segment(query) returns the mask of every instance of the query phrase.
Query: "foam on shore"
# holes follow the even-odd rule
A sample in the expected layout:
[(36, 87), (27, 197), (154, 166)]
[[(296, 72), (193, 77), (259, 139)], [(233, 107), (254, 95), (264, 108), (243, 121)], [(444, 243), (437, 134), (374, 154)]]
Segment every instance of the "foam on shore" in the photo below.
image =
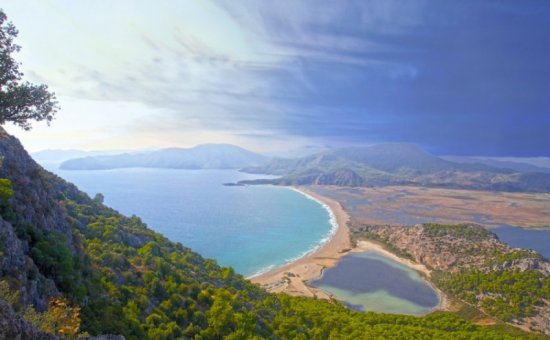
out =
[(331, 226), (330, 230), (325, 237), (324, 237), (311, 248), (303, 252), (297, 256), (286, 260), (283, 263), (275, 265), (271, 265), (263, 268), (251, 275), (247, 277), (248, 280), (266, 273), (276, 268), (284, 266), (310, 255), (315, 252), (326, 244), (335, 234), (339, 227), (336, 216), (332, 210), (329, 206), (318, 199), (299, 189), (294, 187), (286, 187), (286, 188), (296, 192), (317, 203), (323, 207), (327, 212), (329, 216), (329, 222)]

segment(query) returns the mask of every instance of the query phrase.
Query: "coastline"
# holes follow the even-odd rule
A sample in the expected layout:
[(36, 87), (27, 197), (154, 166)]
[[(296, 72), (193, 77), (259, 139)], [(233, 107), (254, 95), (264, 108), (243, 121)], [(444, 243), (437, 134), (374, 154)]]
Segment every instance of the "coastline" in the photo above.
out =
[(451, 300), (438, 288), (430, 281), (431, 275), (431, 271), (424, 265), (405, 258), (402, 258), (387, 250), (381, 244), (366, 240), (359, 240), (356, 247), (350, 252), (364, 252), (371, 251), (376, 252), (394, 261), (404, 265), (420, 273), (424, 280), (437, 294), (439, 302), (436, 306), (432, 308), (432, 311), (448, 311), (451, 307)]
[(315, 200), (328, 207), (329, 213), (332, 213), (336, 223), (335, 230), (332, 230), (328, 240), (316, 249), (294, 261), (255, 276), (249, 279), (253, 282), (259, 284), (271, 292), (284, 293), (295, 296), (317, 297), (319, 298), (330, 299), (330, 295), (321, 290), (308, 286), (306, 282), (320, 277), (324, 269), (336, 265), (339, 259), (352, 249), (347, 224), (349, 220), (349, 215), (345, 212), (340, 203), (332, 199), (321, 196), (305, 188), (293, 187), (291, 188)]
[(270, 292), (283, 293), (294, 296), (300, 296), (325, 299), (333, 299), (330, 294), (320, 289), (310, 286), (306, 282), (320, 278), (325, 269), (335, 266), (342, 257), (351, 252), (358, 252), (373, 251), (378, 253), (421, 273), (427, 284), (437, 293), (440, 303), (431, 310), (434, 311), (450, 310), (450, 301), (429, 279), (431, 275), (431, 271), (423, 265), (400, 257), (392, 253), (373, 241), (359, 240), (354, 248), (351, 243), (348, 222), (351, 218), (338, 201), (318, 194), (302, 187), (291, 187), (297, 191), (325, 206), (336, 223), (335, 230), (332, 230), (328, 240), (317, 248), (294, 261), (249, 278), (252, 282), (260, 285)]

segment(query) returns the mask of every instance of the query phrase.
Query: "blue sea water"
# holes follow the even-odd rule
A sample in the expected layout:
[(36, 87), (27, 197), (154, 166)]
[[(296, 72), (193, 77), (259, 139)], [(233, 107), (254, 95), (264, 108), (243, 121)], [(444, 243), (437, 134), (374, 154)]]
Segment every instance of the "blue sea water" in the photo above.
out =
[(514, 227), (507, 225), (502, 225), (498, 227), (490, 230), (493, 232), (503, 241), (514, 247), (533, 249), (537, 251), (547, 259), (550, 259), (550, 228), (539, 229)]
[(303, 255), (317, 246), (330, 235), (333, 227), (329, 220), (329, 212), (322, 205), (300, 193), (288, 188), (269, 186), (222, 186), (226, 183), (258, 177), (231, 170), (132, 169), (124, 169), (93, 171), (62, 171), (53, 166), (45, 166), (63, 178), (75, 184), (90, 195), (101, 193), (105, 196), (105, 203), (126, 215), (136, 214), (151, 228), (173, 241), (179, 242), (206, 257), (216, 259), (222, 266), (230, 266), (243, 275), (249, 276), (279, 265)]

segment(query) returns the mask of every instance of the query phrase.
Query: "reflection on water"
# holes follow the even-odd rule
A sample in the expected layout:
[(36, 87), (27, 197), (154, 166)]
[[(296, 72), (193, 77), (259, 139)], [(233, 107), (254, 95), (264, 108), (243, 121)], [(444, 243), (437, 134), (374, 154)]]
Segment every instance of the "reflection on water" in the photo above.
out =
[(367, 252), (363, 253), (355, 253), (344, 257), (335, 267), (327, 269), (321, 278), (310, 283), (314, 286), (320, 288), (332, 294), (351, 308), (363, 311), (371, 311), (417, 315), (421, 315), (430, 312), (438, 303), (438, 297), (434, 290), (423, 280), (417, 272), (376, 252)]
[(515, 247), (533, 249), (537, 251), (547, 259), (550, 259), (550, 228), (540, 229), (533, 229), (516, 227), (505, 225), (490, 230), (499, 236), (499, 239), (509, 244), (510, 246)]

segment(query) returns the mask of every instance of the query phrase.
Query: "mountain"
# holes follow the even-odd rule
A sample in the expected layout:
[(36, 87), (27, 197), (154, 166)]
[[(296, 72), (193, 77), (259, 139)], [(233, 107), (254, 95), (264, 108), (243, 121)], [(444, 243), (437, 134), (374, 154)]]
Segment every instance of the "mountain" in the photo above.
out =
[(550, 174), (540, 173), (526, 173), (479, 163), (457, 163), (434, 156), (411, 144), (382, 144), (365, 147), (360, 147), (336, 149), (297, 159), (275, 159), (262, 166), (243, 168), (244, 172), (259, 174), (279, 175), (283, 177), (277, 179), (244, 181), (240, 184), (264, 183), (287, 185), (301, 185), (316, 184), (354, 186), (415, 185), (420, 186), (486, 190), (532, 192), (550, 192)]
[(60, 168), (66, 170), (96, 170), (139, 167), (154, 168), (200, 169), (238, 169), (249, 166), (256, 166), (265, 163), (267, 158), (258, 154), (233, 145), (225, 144), (204, 144), (189, 148), (169, 148), (146, 152), (128, 153), (113, 155), (87, 157), (68, 160), (61, 164)]
[(119, 154), (124, 151), (118, 150), (108, 150), (86, 151), (74, 149), (47, 149), (31, 153), (32, 158), (41, 163), (43, 162), (58, 163), (71, 159), (92, 156), (104, 155)]
[(17, 139), (0, 130), (0, 339), (57, 339), (104, 335), (96, 339), (116, 339), (115, 335), (122, 335), (127, 339), (166, 339), (185, 338), (218, 339), (223, 338), (240, 339), (255, 338), (259, 339), (324, 338), (346, 339), (369, 338), (448, 338), (477, 339), (484, 338), (513, 339), (514, 335), (502, 327), (496, 328), (476, 325), (448, 312), (433, 313), (424, 317), (357, 312), (335, 302), (268, 293), (228, 268), (219, 267), (214, 260), (206, 259), (179, 243), (172, 242), (151, 230), (136, 216), (127, 217), (104, 205), (100, 194), (92, 199), (73, 185), (45, 170), (29, 157)]
[(519, 172), (533, 173), (537, 172), (542, 173), (550, 173), (550, 168), (546, 167), (543, 167), (532, 164), (526, 162), (522, 162), (519, 158), (513, 161), (512, 160), (493, 158), (476, 157), (454, 156), (444, 156), (443, 159), (457, 163), (472, 164), (482, 164), (494, 167), (503, 169), (507, 169)]

